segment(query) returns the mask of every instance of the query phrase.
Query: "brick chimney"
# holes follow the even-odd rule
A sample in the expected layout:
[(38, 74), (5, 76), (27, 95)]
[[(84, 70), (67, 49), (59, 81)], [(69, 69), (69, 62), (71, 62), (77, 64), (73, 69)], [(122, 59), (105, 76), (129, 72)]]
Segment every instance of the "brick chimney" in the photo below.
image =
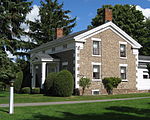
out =
[(112, 13), (112, 9), (106, 8), (105, 7), (104, 14), (104, 21), (105, 23), (111, 21), (112, 21), (112, 16), (113, 18)]
[(63, 28), (57, 28), (56, 31), (56, 37), (57, 39), (63, 37)]

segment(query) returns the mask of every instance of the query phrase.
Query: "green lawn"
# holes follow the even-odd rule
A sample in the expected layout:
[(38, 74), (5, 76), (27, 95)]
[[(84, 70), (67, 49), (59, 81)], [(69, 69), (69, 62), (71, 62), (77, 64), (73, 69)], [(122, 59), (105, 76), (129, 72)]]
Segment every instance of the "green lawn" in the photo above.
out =
[[(91, 100), (106, 99), (121, 98), (139, 97), (145, 97), (149, 96), (150, 98), (150, 93), (141, 93), (139, 94), (132, 94), (116, 95), (107, 95), (91, 96), (79, 96), (63, 97), (57, 97), (45, 96), (42, 94), (33, 94), (35, 95), (31, 94), (15, 94), (15, 103), (23, 103), (38, 102), (49, 102), (64, 101), (74, 101), (87, 100)], [(0, 92), (0, 104), (7, 103), (9, 103), (9, 92)]]
[(121, 101), (108, 102), (98, 103), (71, 104), (63, 105), (55, 105), (47, 106), (27, 107), (16, 107), (15, 110), (15, 114), (11, 115), (8, 114), (8, 108), (0, 108), (0, 120), (150, 120), (150, 99), (148, 98), (146, 99), (137, 100)]

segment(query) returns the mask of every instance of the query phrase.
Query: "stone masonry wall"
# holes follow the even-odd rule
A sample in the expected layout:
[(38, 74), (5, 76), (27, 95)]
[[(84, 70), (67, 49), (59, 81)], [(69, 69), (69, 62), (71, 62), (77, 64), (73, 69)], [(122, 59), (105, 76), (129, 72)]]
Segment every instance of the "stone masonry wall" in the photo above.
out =
[[(80, 74), (85, 76), (91, 79), (92, 80), (93, 67), (92, 62), (96, 62), (101, 63), (101, 76), (102, 80), (104, 77), (120, 77), (120, 68), (119, 64), (127, 64), (127, 82), (121, 82), (121, 83), (118, 87), (118, 89), (125, 90), (136, 90), (136, 65), (135, 60), (136, 62), (135, 56), (132, 52), (132, 48), (130, 44), (127, 43), (127, 59), (121, 59), (120, 56), (120, 46), (119, 41), (122, 42), (126, 42), (126, 41), (114, 32), (111, 30), (109, 29), (104, 31), (89, 38), (87, 38), (85, 43), (83, 49), (80, 50), (80, 55), (79, 53), (80, 59), (78, 62), (79, 62), (80, 66), (79, 71), (80, 69)], [(91, 39), (92, 37), (95, 38), (100, 38), (101, 40), (101, 47), (100, 45), (101, 52), (101, 56), (92, 56), (93, 42)], [(90, 91), (86, 93), (89, 94), (93, 93), (91, 91), (95, 89), (99, 89), (100, 90), (100, 94), (105, 94), (104, 89), (104, 87), (101, 81), (92, 81), (92, 83), (90, 87), (87, 91)]]

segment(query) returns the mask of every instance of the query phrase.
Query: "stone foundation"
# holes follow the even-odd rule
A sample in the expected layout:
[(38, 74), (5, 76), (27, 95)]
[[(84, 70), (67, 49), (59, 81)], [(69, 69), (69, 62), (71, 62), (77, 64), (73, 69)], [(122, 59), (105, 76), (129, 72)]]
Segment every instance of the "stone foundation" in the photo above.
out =
[[(150, 90), (143, 90), (129, 89), (114, 89), (113, 92), (114, 95), (119, 94), (125, 94), (138, 93), (150, 93)], [(105, 90), (107, 89), (99, 89), (100, 93), (99, 95), (108, 95), (107, 91)], [(84, 95), (92, 95), (92, 90), (90, 89), (85, 89), (85, 91)], [(82, 90), (80, 88), (80, 96), (82, 94)]]

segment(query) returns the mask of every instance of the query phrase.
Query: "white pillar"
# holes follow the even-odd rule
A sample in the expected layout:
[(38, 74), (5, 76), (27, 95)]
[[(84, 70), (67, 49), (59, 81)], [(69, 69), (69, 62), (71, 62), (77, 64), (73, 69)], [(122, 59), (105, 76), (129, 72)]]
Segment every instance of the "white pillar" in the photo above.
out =
[(35, 88), (35, 71), (34, 64), (31, 65), (32, 78), (32, 82), (31, 85), (32, 83), (32, 88)]
[(42, 62), (42, 75), (41, 88), (43, 88), (43, 85), (45, 81), (46, 75), (46, 62)]
[(10, 88), (10, 97), (9, 110), (9, 114), (13, 114), (14, 112), (14, 87), (12, 85)]

